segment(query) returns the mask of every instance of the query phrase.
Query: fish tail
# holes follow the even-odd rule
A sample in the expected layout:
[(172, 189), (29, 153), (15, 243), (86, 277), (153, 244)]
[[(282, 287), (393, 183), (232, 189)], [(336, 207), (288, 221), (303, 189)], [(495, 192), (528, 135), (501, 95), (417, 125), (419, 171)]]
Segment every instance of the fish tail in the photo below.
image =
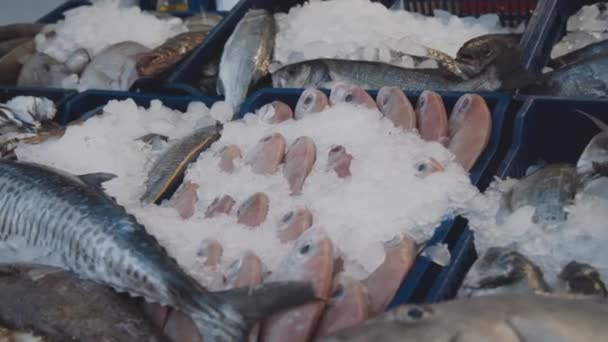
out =
[[(285, 309), (303, 304), (317, 299), (311, 284), (302, 282), (274, 282), (252, 287), (239, 288), (211, 293), (220, 302), (215, 308), (219, 314), (215, 319), (209, 317), (209, 312), (201, 313), (194, 312), (191, 315), (199, 330), (204, 342), (213, 341), (221, 342), (234, 341), (246, 341), (252, 328), (256, 323), (272, 314)], [(208, 298), (201, 298), (205, 305), (209, 305)]]
[(608, 125), (603, 122), (597, 118), (581, 110), (577, 109), (576, 110), (577, 112), (585, 116), (591, 120), (595, 125), (603, 131), (606, 132), (608, 132)]

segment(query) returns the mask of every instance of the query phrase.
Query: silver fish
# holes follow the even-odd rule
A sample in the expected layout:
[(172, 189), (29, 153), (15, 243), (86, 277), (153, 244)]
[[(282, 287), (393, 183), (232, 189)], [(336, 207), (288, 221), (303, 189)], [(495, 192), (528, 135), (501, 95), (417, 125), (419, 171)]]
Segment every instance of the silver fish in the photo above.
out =
[(265, 10), (253, 9), (248, 11), (243, 18), (237, 25), (234, 31), (226, 43), (221, 57), (219, 69), (219, 78), (217, 84), (217, 93), (224, 96), (226, 100), (232, 107), (236, 111), (246, 97), (250, 86), (267, 74), (273, 51), (276, 31), (274, 17)]
[(158, 203), (174, 187), (184, 172), (189, 163), (196, 159), (200, 153), (220, 138), (220, 131), (223, 127), (219, 124), (198, 129), (189, 135), (173, 143), (167, 150), (162, 153), (152, 166), (148, 174), (148, 177), (145, 183), (146, 189), (140, 200), (143, 204)]
[(600, 298), (581, 298), (574, 296), (540, 295), (498, 295), (468, 298), (428, 305), (403, 305), (361, 325), (343, 330), (329, 337), (321, 338), (320, 341), (333, 342), (345, 341), (354, 342), (441, 341), (476, 342), (482, 341), (505, 342), (525, 341), (530, 342), (559, 341), (602, 341), (608, 334), (608, 326), (605, 322), (608, 318), (608, 302)]
[(75, 86), (77, 76), (84, 68), (89, 61), (89, 56), (85, 49), (76, 49), (68, 58), (65, 63), (61, 63), (48, 55), (44, 53), (39, 52), (30, 57), (21, 68), (17, 82), (17, 86), (28, 87), (43, 87), (72, 88)]
[(599, 176), (608, 176), (604, 170), (608, 165), (608, 125), (607, 125), (598, 119), (578, 109), (577, 112), (590, 119), (602, 131), (593, 137), (587, 145), (580, 157), (577, 163), (576, 168), (578, 176), (581, 178), (581, 183), (588, 182)]
[(129, 214), (110, 197), (101, 191), (101, 184), (113, 176), (106, 174), (91, 174), (78, 177), (54, 168), (31, 163), (0, 161), (0, 239), (3, 243), (0, 249), (0, 259), (7, 263), (36, 263), (66, 269), (81, 277), (109, 286), (120, 292), (126, 292), (135, 297), (144, 297), (146, 301), (170, 306), (190, 316), (206, 341), (244, 341), (254, 323), (273, 312), (315, 299), (311, 284), (289, 282), (269, 284), (260, 287), (230, 290), (221, 292), (209, 292), (183, 269), (177, 263), (135, 217)]

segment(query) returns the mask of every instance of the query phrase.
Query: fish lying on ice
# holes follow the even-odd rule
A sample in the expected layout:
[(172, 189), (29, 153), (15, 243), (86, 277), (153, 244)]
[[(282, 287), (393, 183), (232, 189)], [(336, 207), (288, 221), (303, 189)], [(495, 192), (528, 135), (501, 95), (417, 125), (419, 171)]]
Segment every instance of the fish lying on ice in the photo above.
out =
[(206, 341), (241, 341), (245, 339), (252, 325), (272, 312), (313, 300), (315, 296), (310, 285), (303, 283), (269, 283), (262, 287), (211, 293), (187, 274), (147, 230), (110, 197), (102, 192), (101, 183), (115, 177), (107, 174), (91, 174), (78, 177), (57, 169), (32, 163), (0, 161), (0, 218), (4, 223), (0, 228), (0, 238), (3, 242), (0, 254), (3, 261), (13, 263), (19, 262), (38, 263), (64, 268), (80, 276), (161, 305), (168, 305), (190, 316)]
[(170, 38), (160, 46), (148, 52), (141, 53), (136, 56), (136, 67), (140, 76), (147, 76), (149, 77), (158, 75), (180, 62), (188, 53), (199, 45), (205, 39), (207, 32), (186, 32)]
[(28, 58), (21, 68), (16, 85), (23, 87), (42, 87), (73, 88), (76, 84), (78, 74), (83, 71), (89, 62), (90, 58), (85, 49), (76, 49), (68, 58), (65, 63), (61, 63), (46, 54), (39, 52)]
[(592, 59), (596, 57), (608, 56), (608, 40), (604, 40), (599, 42), (593, 43), (582, 48), (553, 59), (548, 62), (547, 66), (553, 69), (559, 69), (565, 67), (569, 65), (575, 64), (583, 62), (588, 59)]

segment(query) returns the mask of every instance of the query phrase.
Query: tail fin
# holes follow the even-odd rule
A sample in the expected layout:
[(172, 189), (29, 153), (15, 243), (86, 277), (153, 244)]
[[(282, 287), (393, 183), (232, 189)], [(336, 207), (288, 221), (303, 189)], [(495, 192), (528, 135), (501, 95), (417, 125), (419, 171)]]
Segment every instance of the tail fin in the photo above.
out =
[(575, 110), (580, 114), (581, 114), (585, 116), (591, 120), (596, 126), (604, 132), (608, 132), (608, 125), (601, 121), (597, 118), (581, 110), (577, 110), (579, 109)]

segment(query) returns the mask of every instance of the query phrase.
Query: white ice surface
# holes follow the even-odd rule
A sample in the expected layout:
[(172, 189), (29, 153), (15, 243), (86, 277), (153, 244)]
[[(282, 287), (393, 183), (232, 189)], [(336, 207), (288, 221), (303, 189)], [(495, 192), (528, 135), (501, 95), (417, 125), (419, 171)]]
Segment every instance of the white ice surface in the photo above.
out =
[[(221, 104), (216, 104), (210, 112), (203, 104), (191, 105), (188, 112), (184, 114), (164, 108), (156, 101), (149, 110), (136, 107), (132, 100), (111, 102), (104, 108), (105, 114), (89, 119), (81, 125), (69, 127), (63, 137), (36, 145), (20, 145), (16, 151), (18, 159), (52, 165), (76, 174), (107, 171), (119, 177), (104, 184), (108, 192), (138, 218), (182, 264), (202, 281), (206, 280), (196, 253), (203, 240), (213, 237), (223, 243), (225, 260), (231, 261), (248, 248), (256, 253), (270, 270), (275, 269), (287, 251), (289, 245), (282, 245), (275, 234), (280, 218), (290, 210), (305, 206), (312, 210), (315, 225), (325, 229), (346, 260), (347, 269), (363, 269), (365, 275), (372, 271), (383, 261), (384, 255), (381, 243), (400, 233), (409, 233), (419, 241), (429, 238), (444, 218), (465, 210), (472, 199), (477, 200), (478, 192), (471, 184), (465, 171), (453, 161), (453, 155), (440, 144), (425, 142), (416, 135), (398, 130), (377, 111), (345, 105), (338, 105), (323, 112), (297, 121), (291, 120), (278, 125), (269, 125), (260, 121), (257, 115), (249, 114), (244, 120), (225, 123), (221, 139), (188, 168), (186, 179), (199, 184), (197, 209), (193, 217), (183, 221), (169, 203), (142, 207), (138, 200), (144, 189), (143, 184), (152, 160), (158, 155), (135, 138), (150, 133), (160, 133), (175, 139), (189, 133), (199, 121), (208, 121), (212, 111), (216, 117), (224, 117)], [(315, 141), (317, 153), (315, 166), (305, 183), (302, 196), (289, 196), (287, 182), (281, 171), (271, 176), (254, 175), (248, 166), (240, 162), (234, 174), (228, 175), (219, 170), (216, 152), (225, 144), (237, 144), (245, 156), (260, 138), (275, 131), (283, 134), (289, 145), (299, 136), (307, 135)], [(270, 209), (265, 223), (253, 230), (237, 224), (234, 213), (243, 200), (258, 191), (266, 193), (270, 199)], [(328, 151), (333, 144), (342, 144), (354, 158), (351, 167), (352, 179), (339, 179), (334, 173), (325, 171)], [(229, 193), (237, 202), (231, 215), (210, 219), (204, 218), (204, 212), (214, 198)], [(446, 170), (421, 178), (416, 175), (415, 164), (432, 157), (444, 164)]]
[(555, 58), (584, 47), (593, 43), (608, 39), (608, 14), (605, 12), (601, 12), (597, 4), (584, 6), (580, 10), (569, 18), (567, 24), (567, 33), (552, 49), (551, 57)]
[[(444, 11), (436, 11), (434, 17), (427, 17), (413, 12), (389, 10), (380, 3), (367, 0), (345, 0), (317, 1), (313, 0), (302, 5), (291, 8), (287, 14), (281, 13), (276, 14), (278, 30), (273, 58), (281, 64), (292, 63), (306, 59), (327, 58), (359, 59), (388, 62), (407, 67), (413, 67), (411, 58), (406, 56), (399, 60), (391, 60), (391, 51), (396, 51), (416, 56), (426, 56), (423, 46), (434, 48), (453, 56), (466, 41), (478, 36), (491, 33), (507, 33), (509, 29), (501, 27), (498, 16), (494, 14), (483, 15), (479, 18), (470, 17), (460, 18)], [(522, 26), (517, 30), (522, 32)]]

